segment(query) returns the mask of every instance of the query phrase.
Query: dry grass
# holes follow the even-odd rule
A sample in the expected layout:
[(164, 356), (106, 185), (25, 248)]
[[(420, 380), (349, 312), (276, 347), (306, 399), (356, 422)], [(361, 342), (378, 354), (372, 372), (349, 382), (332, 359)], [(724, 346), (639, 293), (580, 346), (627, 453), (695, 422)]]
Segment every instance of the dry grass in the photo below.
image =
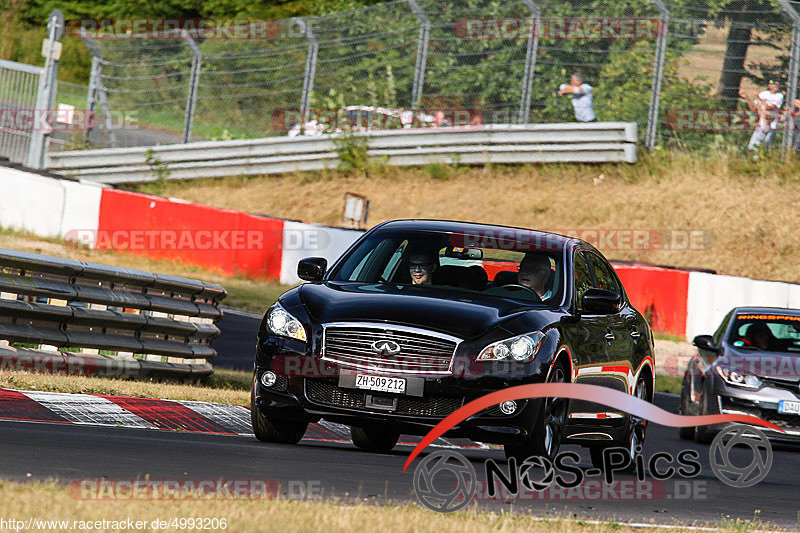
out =
[(349, 191), (365, 195), (371, 200), (369, 224), (397, 218), (438, 218), (477, 221), (559, 231), (590, 229), (704, 230), (714, 233), (714, 244), (706, 250), (603, 250), (609, 258), (644, 261), (675, 266), (711, 268), (726, 274), (790, 281), (800, 280), (796, 257), (800, 244), (800, 180), (800, 162), (766, 158), (754, 163), (735, 153), (712, 153), (706, 156), (670, 152), (642, 153), (637, 165), (561, 165), (473, 167), (457, 169), (455, 178), (433, 179), (428, 168), (383, 168), (376, 176), (333, 171), (279, 176), (168, 183), (164, 194), (216, 206), (277, 216), (335, 225), (341, 224), (344, 196)]
[(115, 379), (107, 378), (7, 372), (0, 373), (0, 388), (9, 389), (70, 393), (117, 395), (185, 401), (201, 401), (233, 405), (249, 406), (249, 399), (250, 374), (218, 369), (207, 384), (201, 386)]
[(74, 247), (52, 239), (43, 239), (20, 233), (3, 230), (0, 234), (0, 247), (15, 250), (107, 264), (117, 266), (157, 272), (172, 275), (194, 278), (221, 284), (229, 293), (222, 304), (256, 312), (264, 312), (289, 286), (258, 280), (252, 280), (241, 277), (228, 277), (221, 274), (177, 261), (151, 259), (143, 256), (107, 251), (98, 251)]
[[(365, 504), (348, 505), (326, 502), (295, 501), (280, 499), (267, 501), (183, 500), (155, 501), (82, 501), (71, 498), (63, 486), (53, 482), (23, 484), (0, 480), (0, 491), (4, 496), (0, 505), (0, 515), (3, 519), (26, 520), (33, 518), (40, 520), (66, 520), (70, 524), (65, 528), (40, 528), (55, 531), (78, 531), (81, 526), (72, 521), (125, 521), (129, 519), (147, 521), (146, 531), (155, 531), (149, 527), (154, 519), (193, 518), (225, 519), (228, 532), (284, 531), (311, 532), (390, 531), (394, 533), (433, 531), (439, 532), (480, 533), (491, 530), (507, 533), (538, 531), (550, 533), (584, 532), (593, 533), (641, 531), (615, 522), (595, 523), (554, 518), (546, 520), (528, 515), (471, 511), (442, 515), (416, 505), (389, 505), (381, 506)], [(729, 524), (720, 531), (738, 531), (754, 529), (760, 524), (737, 522)], [(646, 531), (681, 531), (677, 529), (653, 527)], [(108, 531), (112, 529), (91, 527), (95, 530)]]

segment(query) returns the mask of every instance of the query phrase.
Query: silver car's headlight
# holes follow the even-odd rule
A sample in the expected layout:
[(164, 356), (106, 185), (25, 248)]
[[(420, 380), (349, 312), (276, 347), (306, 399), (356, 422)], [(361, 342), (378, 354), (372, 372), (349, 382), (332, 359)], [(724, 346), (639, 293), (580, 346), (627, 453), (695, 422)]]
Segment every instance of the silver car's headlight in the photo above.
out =
[(307, 338), (305, 330), (300, 322), (276, 303), (270, 311), (268, 316), (267, 325), (270, 331), (276, 335), (283, 336), (306, 342)]
[(716, 370), (726, 383), (734, 386), (751, 389), (756, 389), (760, 388), (763, 382), (759, 377), (751, 374), (745, 374), (725, 367), (717, 366)]
[(535, 357), (546, 336), (540, 330), (527, 334), (514, 337), (493, 343), (484, 348), (477, 357), (477, 361), (502, 361), (506, 360), (520, 362), (529, 362)]

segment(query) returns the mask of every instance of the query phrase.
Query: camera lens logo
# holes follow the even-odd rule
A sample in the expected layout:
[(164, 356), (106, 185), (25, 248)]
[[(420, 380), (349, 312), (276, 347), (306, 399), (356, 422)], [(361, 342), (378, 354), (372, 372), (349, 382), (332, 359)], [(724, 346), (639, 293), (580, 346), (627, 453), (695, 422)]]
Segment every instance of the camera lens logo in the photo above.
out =
[[(712, 469), (718, 478), (727, 485), (737, 488), (744, 488), (752, 486), (760, 482), (768, 473), (772, 465), (773, 455), (771, 444), (763, 432), (751, 426), (743, 425), (734, 425), (720, 432), (712, 442), (709, 452), (709, 457)], [(750, 448), (750, 452), (741, 449), (733, 450), (737, 446), (744, 446)], [(740, 454), (746, 457), (732, 457)]]
[(423, 505), (436, 512), (447, 513), (455, 511), (467, 505), (474, 497), (477, 485), (477, 477), (473, 465), (461, 454), (447, 450), (432, 453), (423, 459), (416, 468), (414, 474), (413, 485), (417, 497)]

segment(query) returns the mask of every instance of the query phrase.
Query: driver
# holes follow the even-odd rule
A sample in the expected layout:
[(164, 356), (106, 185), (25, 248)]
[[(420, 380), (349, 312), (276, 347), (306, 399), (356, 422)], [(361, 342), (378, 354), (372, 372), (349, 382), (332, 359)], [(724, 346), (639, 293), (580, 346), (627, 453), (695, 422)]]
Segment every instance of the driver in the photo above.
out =
[(755, 322), (747, 328), (745, 342), (750, 346), (762, 350), (767, 350), (770, 348), (772, 335), (768, 326), (763, 322)]
[(409, 271), (413, 285), (430, 285), (432, 282), (432, 278), (438, 264), (438, 255), (435, 251), (428, 249), (417, 248), (412, 250), (409, 256)]
[(547, 283), (551, 272), (551, 268), (550, 259), (545, 255), (528, 252), (519, 264), (518, 283), (533, 290), (542, 300), (546, 300), (552, 296), (552, 289), (547, 287)]

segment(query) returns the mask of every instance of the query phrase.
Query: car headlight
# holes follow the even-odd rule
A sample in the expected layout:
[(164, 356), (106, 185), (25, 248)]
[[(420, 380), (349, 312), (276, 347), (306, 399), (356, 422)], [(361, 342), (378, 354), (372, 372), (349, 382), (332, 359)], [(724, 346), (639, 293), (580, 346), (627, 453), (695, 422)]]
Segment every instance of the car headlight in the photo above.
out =
[(276, 335), (283, 336), (303, 341), (307, 340), (305, 329), (297, 319), (283, 309), (279, 304), (276, 304), (269, 313), (267, 321), (267, 325), (270, 331)]
[(716, 369), (717, 373), (722, 377), (725, 382), (731, 385), (751, 389), (757, 389), (761, 387), (763, 381), (758, 377), (751, 374), (745, 374), (725, 367), (717, 366)]
[(514, 337), (493, 343), (485, 347), (480, 353), (477, 358), (478, 361), (494, 361), (509, 360), (519, 362), (526, 362), (530, 361), (535, 357), (546, 336), (540, 331)]

